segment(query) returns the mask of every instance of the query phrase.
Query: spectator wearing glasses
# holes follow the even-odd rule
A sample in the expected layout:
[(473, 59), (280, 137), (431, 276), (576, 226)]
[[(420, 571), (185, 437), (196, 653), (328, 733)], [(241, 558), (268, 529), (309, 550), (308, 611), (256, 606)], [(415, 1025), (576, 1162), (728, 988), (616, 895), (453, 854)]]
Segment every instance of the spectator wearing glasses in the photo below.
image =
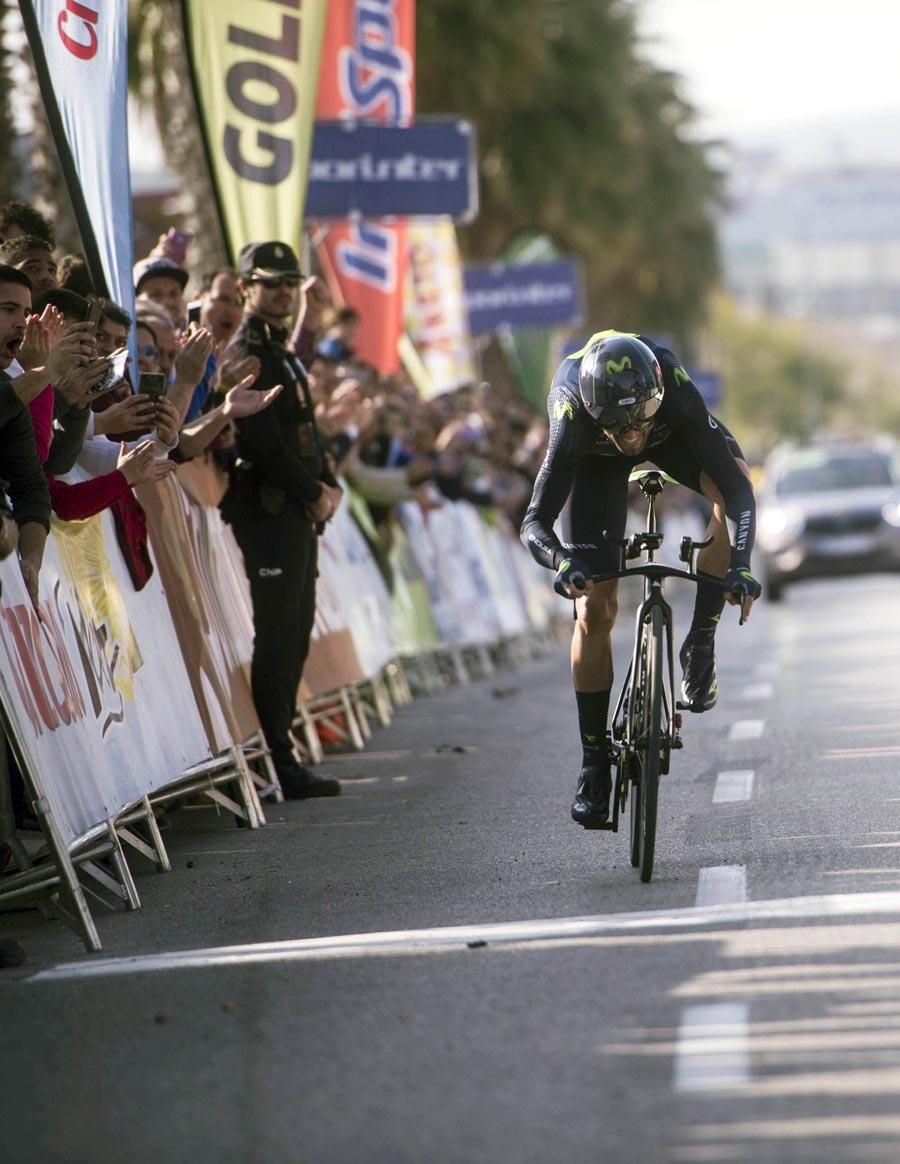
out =
[(254, 388), (266, 394), (280, 383), (285, 387), (270, 406), (253, 415), (235, 419), (237, 459), (221, 509), (243, 553), (252, 599), (255, 635), (250, 677), (254, 701), (285, 796), (294, 799), (338, 795), (339, 781), (312, 771), (296, 761), (290, 731), (296, 712), (297, 691), (308, 651), (315, 609), (317, 533), (333, 515), (341, 499), (341, 490), (326, 464), (304, 366), (287, 346), (289, 328), (297, 311), (302, 277), (297, 255), (285, 242), (249, 243), (240, 253), (239, 270), (245, 301), (244, 317), (228, 353), (243, 359), (255, 356), (260, 366)]

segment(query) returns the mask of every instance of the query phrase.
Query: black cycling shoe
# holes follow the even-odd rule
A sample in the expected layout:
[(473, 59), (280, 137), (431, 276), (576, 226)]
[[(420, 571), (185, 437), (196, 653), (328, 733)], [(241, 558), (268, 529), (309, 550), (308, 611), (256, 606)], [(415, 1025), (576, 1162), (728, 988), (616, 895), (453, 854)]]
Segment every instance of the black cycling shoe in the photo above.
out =
[(718, 684), (713, 639), (695, 639), (689, 634), (681, 648), (679, 658), (683, 673), (681, 688), (682, 703), (692, 712), (701, 713), (712, 708), (716, 704), (718, 696)]
[(609, 761), (598, 763), (585, 763), (581, 771), (574, 801), (571, 808), (572, 819), (586, 829), (599, 828), (606, 824), (609, 818), (609, 805), (611, 790), (611, 779)]

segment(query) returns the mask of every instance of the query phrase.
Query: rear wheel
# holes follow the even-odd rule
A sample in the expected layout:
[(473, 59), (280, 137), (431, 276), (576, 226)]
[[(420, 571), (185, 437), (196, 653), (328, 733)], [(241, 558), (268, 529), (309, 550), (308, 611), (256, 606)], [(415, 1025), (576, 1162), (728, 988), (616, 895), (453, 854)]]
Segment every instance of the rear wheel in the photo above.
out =
[[(662, 696), (664, 669), (663, 616), (660, 607), (652, 607), (648, 620), (642, 627), (638, 666), (636, 698), (634, 702), (633, 740), (637, 776), (632, 814), (632, 863), (640, 867), (641, 882), (650, 882), (654, 865), (662, 736)], [(634, 832), (637, 832), (637, 861), (634, 860)]]

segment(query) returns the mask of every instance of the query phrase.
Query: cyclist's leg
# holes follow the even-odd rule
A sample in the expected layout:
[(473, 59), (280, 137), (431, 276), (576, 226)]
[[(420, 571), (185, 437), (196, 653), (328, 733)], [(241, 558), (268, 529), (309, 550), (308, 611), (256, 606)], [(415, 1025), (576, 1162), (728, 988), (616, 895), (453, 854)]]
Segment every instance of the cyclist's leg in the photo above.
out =
[[(595, 584), (589, 592), (575, 601), (575, 623), (571, 648), (571, 665), (582, 747), (582, 765), (571, 815), (585, 827), (607, 820), (611, 785), (606, 740), (606, 731), (613, 674), (610, 638), (618, 610), (616, 580)], [(624, 458), (591, 456), (581, 461), (568, 504), (561, 517), (562, 543), (590, 565), (594, 573), (605, 573), (618, 567), (618, 551), (604, 539), (604, 530), (613, 538), (623, 537), (627, 510), (627, 480), (632, 462)]]
[[(730, 563), (731, 548), (723, 499), (717, 487), (687, 451), (668, 441), (654, 451), (654, 462), (681, 483), (704, 496), (710, 504), (711, 511), (704, 539), (712, 539), (711, 544), (698, 553), (697, 571), (709, 578), (697, 584), (692, 622), (679, 654), (683, 670), (682, 699), (693, 711), (701, 712), (714, 706), (718, 693), (714, 642), (715, 634), (725, 603), (725, 595), (718, 580), (724, 577)], [(751, 474), (738, 444), (722, 423), (718, 422), (738, 466), (749, 479)]]

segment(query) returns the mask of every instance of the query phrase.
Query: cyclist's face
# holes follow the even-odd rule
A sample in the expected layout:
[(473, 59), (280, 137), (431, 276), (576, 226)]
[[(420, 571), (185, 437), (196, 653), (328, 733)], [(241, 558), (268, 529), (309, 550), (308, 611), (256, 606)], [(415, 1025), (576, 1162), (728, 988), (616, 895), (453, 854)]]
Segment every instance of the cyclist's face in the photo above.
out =
[(635, 426), (616, 432), (604, 430), (605, 434), (619, 451), (627, 455), (636, 455), (642, 452), (645, 448), (652, 424), (647, 423), (639, 426)]

